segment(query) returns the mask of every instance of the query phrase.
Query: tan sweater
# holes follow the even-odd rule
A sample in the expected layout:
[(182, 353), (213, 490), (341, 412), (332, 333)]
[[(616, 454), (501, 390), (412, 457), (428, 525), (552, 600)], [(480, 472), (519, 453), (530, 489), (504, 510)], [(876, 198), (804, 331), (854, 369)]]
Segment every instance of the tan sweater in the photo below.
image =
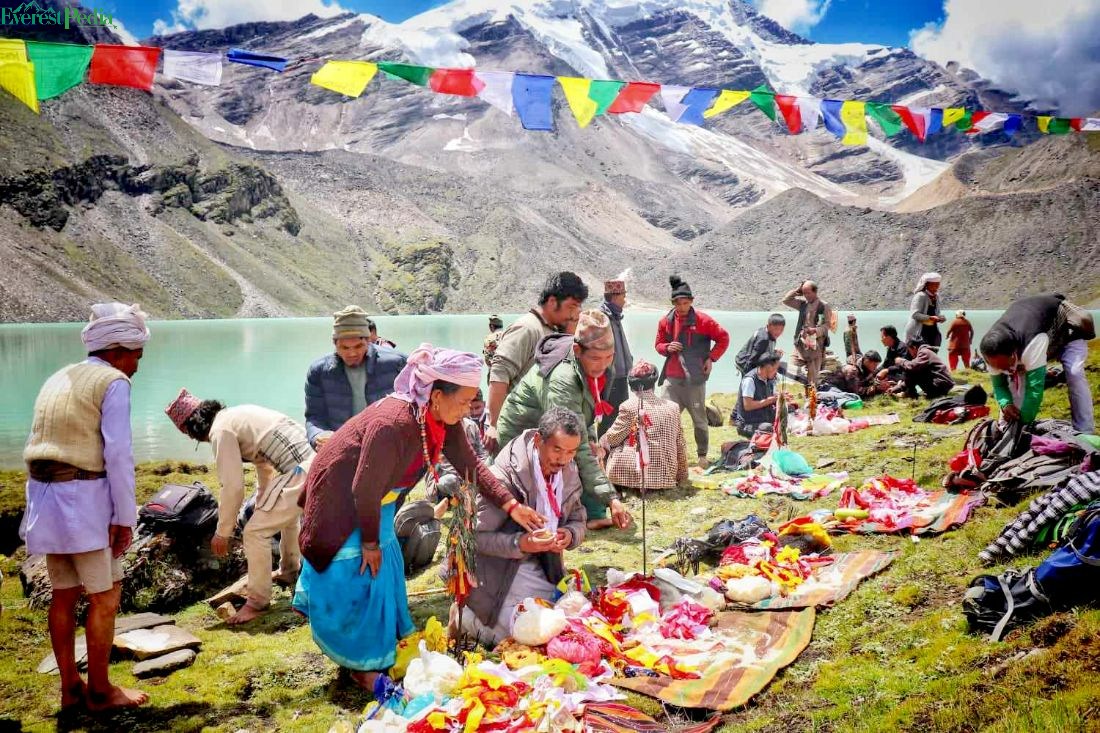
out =
[(35, 402), (33, 424), (23, 455), (24, 461), (50, 460), (65, 463), (89, 471), (105, 471), (103, 438), (101, 432), (102, 402), (110, 384), (119, 379), (130, 381), (121, 371), (106, 365), (90, 363), (79, 363), (64, 367), (49, 378), (42, 387)]
[[(217, 413), (211, 426), (210, 439), (221, 489), (219, 503), (218, 534), (224, 537), (232, 536), (239, 511), (243, 503), (245, 486), (245, 463), (251, 463), (256, 467), (257, 477), (258, 505), (277, 477), (314, 455), (306, 440), (304, 428), (283, 414), (260, 406), (247, 404), (225, 408)], [(271, 440), (276, 431), (293, 440), (294, 446)], [(272, 463), (277, 447), (282, 447), (283, 465), (277, 466)]]

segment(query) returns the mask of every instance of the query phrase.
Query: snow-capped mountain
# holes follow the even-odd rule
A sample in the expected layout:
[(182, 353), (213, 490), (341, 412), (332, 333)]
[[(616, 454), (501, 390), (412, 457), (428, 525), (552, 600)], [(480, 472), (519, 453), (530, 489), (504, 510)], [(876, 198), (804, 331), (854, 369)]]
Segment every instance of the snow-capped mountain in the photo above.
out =
[[(159, 45), (183, 49), (221, 47), (230, 41), (296, 58), (399, 60), (431, 66), (512, 70), (750, 89), (765, 82), (781, 93), (941, 104), (973, 104), (979, 100), (978, 88), (906, 50), (866, 44), (816, 44), (787, 31), (739, 0), (458, 0), (395, 24), (370, 15), (347, 15), (326, 19), (309, 17), (293, 23), (256, 25), (250, 37), (232, 29), (181, 34), (152, 40)], [(216, 92), (168, 83), (165, 90), (172, 105), (210, 138), (262, 150), (367, 150), (406, 162), (462, 172), (491, 168), (485, 157), (524, 158), (541, 149), (548, 155), (530, 164), (553, 165), (562, 155), (560, 143), (548, 146), (483, 102), (443, 97), (391, 80), (377, 81), (359, 101), (308, 87), (309, 64), (294, 72), (276, 76), (244, 68), (228, 69), (225, 86)], [(906, 135), (888, 143), (846, 150), (824, 131), (790, 137), (746, 103), (702, 129), (673, 124), (659, 110), (598, 120), (591, 130), (577, 131), (566, 109), (558, 110), (558, 134), (573, 144), (592, 144), (594, 157), (602, 157), (601, 144), (614, 150), (616, 137), (643, 150), (673, 172), (735, 206), (750, 205), (795, 186), (836, 201), (890, 204), (924, 185), (945, 169), (941, 161), (971, 143), (950, 134), (921, 147)]]

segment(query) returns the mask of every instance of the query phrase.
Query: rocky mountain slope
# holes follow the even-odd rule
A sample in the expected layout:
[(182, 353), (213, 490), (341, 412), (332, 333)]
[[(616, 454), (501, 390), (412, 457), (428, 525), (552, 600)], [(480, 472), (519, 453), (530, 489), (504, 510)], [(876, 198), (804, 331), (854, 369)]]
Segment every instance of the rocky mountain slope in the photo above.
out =
[[(479, 101), (438, 95), (394, 79), (375, 81), (364, 96), (354, 101), (308, 84), (314, 61), (277, 73), (228, 63), (221, 88), (201, 87), (159, 77), (153, 94), (85, 85), (44, 104), (41, 119), (0, 93), (0, 255), (13, 264), (0, 277), (0, 321), (82, 318), (89, 297), (139, 300), (160, 317), (190, 317), (322, 314), (349, 300), (386, 312), (414, 313), (517, 308), (528, 301), (548, 271), (571, 267), (593, 283), (628, 270), (637, 302), (664, 303), (669, 271), (680, 269), (713, 308), (767, 308), (792, 279), (843, 265), (844, 306), (904, 306), (897, 284), (876, 286), (876, 275), (889, 270), (905, 280), (928, 266), (963, 276), (985, 265), (951, 237), (961, 229), (981, 234), (990, 209), (970, 200), (988, 190), (1010, 211), (998, 221), (1042, 239), (1095, 235), (1095, 220), (1070, 208), (1092, 201), (1086, 184), (1066, 184), (1064, 141), (1052, 141), (1050, 158), (1029, 157), (1027, 194), (1013, 187), (1020, 164), (998, 164), (1005, 140), (999, 132), (977, 138), (947, 132), (922, 146), (906, 134), (859, 148), (843, 148), (825, 131), (788, 136), (747, 103), (701, 128), (673, 124), (659, 111), (603, 118), (580, 131), (559, 99), (555, 133), (525, 133), (515, 120)], [(341, 58), (398, 59), (419, 63), (749, 88), (766, 82), (779, 91), (929, 104), (982, 104), (1010, 110), (1021, 105), (968, 73), (921, 60), (907, 50), (857, 44), (814, 44), (781, 28), (740, 0), (458, 0), (397, 25), (364, 14), (251, 24), (151, 39), (150, 43), (183, 50), (220, 50), (239, 45), (296, 59)], [(1000, 305), (1012, 296), (993, 287), (972, 289), (975, 305)], [(1044, 253), (1025, 246), (1017, 254), (1022, 272), (1038, 268)], [(866, 236), (878, 241), (883, 257), (856, 255)], [(1035, 216), (1046, 195), (1064, 216)], [(1064, 280), (1091, 289), (1087, 267)], [(1035, 191), (1070, 186), (1063, 199)], [(1095, 160), (1097, 154), (1080, 147), (1074, 160)], [(919, 229), (921, 246), (906, 236)], [(1018, 205), (1014, 196), (1040, 196)]]
[[(1048, 139), (1006, 154), (962, 160), (943, 177), (950, 180), (951, 201), (908, 213), (835, 205), (802, 190), (792, 189), (749, 211), (695, 243), (687, 256), (672, 259), (669, 265), (690, 273), (710, 268), (744, 274), (721, 281), (703, 278), (693, 291), (706, 300), (776, 302), (804, 276), (820, 280), (823, 297), (836, 304), (854, 308), (904, 307), (921, 272), (934, 269), (945, 274), (943, 289), (953, 303), (970, 308), (1001, 306), (1022, 295), (1055, 290), (1095, 306), (1100, 300), (1100, 277), (1093, 263), (1100, 260), (1100, 147), (1080, 138)], [(948, 189), (938, 181), (928, 188)]]

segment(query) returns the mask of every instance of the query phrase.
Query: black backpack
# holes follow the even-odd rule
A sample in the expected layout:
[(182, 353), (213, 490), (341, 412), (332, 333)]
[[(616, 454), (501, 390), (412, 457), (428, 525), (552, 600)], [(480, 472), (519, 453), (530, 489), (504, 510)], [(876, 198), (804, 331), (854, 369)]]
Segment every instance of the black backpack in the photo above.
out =
[(197, 481), (190, 485), (165, 484), (159, 492), (139, 509), (139, 520), (152, 531), (193, 532), (201, 532), (209, 528), (216, 520), (218, 509), (217, 500), (205, 485)]
[(1023, 571), (1009, 569), (999, 576), (991, 575), (980, 575), (972, 581), (963, 598), (962, 606), (971, 632), (988, 633), (991, 640), (998, 641), (1010, 630), (1030, 623), (1051, 613), (1053, 609), (1049, 600), (1036, 581), (1033, 568)]
[(441, 538), (441, 521), (435, 518), (434, 507), (430, 502), (421, 500), (404, 505), (396, 516), (394, 522), (395, 533), (401, 544), (406, 575), (411, 575), (432, 564), (436, 550)]

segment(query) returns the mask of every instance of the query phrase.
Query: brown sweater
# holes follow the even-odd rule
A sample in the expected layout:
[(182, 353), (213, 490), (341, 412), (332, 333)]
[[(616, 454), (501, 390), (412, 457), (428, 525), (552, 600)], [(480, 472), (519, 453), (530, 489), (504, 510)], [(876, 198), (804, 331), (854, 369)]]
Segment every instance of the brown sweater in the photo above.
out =
[[(325, 570), (338, 550), (357, 527), (361, 529), (363, 542), (378, 542), (382, 497), (400, 483), (406, 472), (423, 455), (420, 431), (413, 405), (392, 397), (387, 397), (370, 405), (339, 428), (317, 454), (308, 475), (306, 487), (299, 500), (304, 509), (300, 540), (301, 553), (320, 573)], [(460, 424), (446, 426), (443, 454), (461, 475), (475, 476), (480, 492), (501, 508), (514, 497), (475, 455)]]

